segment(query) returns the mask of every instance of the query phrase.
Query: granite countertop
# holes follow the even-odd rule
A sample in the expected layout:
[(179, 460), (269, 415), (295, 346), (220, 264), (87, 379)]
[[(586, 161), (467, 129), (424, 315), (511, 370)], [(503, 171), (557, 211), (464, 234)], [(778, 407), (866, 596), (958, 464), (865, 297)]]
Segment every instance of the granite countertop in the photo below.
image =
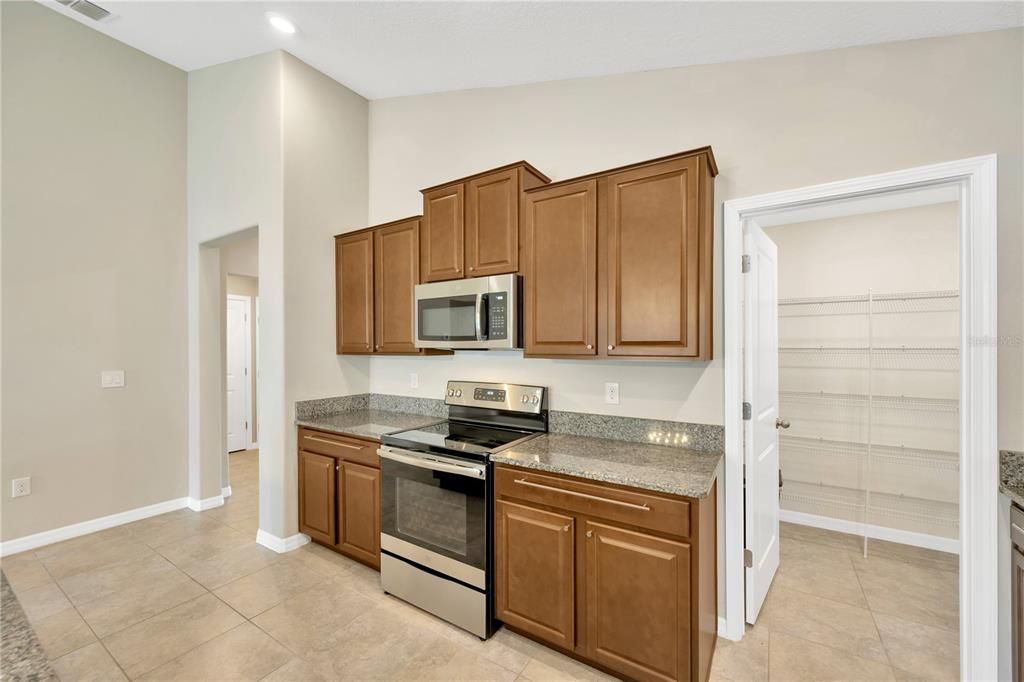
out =
[(379, 440), (381, 435), (419, 427), (438, 422), (441, 418), (433, 416), (375, 409), (359, 409), (323, 415), (314, 415), (296, 419), (296, 424), (342, 435)]
[(35, 632), (26, 617), (20, 604), (4, 574), (0, 571), (0, 621), (3, 625), (0, 629), (0, 667), (3, 679), (20, 680), (54, 681), (58, 679), (48, 662), (47, 658)]
[(1024, 507), (1024, 452), (1002, 451), (1001, 456), (1000, 486), (999, 490), (1019, 506)]
[(723, 455), (682, 448), (554, 433), (548, 433), (529, 440), (519, 445), (491, 455), (492, 462), (542, 471), (561, 474), (694, 498), (704, 498), (711, 492)]

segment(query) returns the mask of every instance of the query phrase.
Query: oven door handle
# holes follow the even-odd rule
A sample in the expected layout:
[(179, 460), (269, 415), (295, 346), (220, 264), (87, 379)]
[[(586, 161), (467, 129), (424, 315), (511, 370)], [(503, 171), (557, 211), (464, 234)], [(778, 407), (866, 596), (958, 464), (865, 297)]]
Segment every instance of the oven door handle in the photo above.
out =
[(425, 469), (444, 472), (474, 478), (485, 478), (486, 470), (484, 466), (465, 465), (450, 463), (427, 457), (407, 455), (392, 449), (382, 448), (378, 451), (379, 457)]
[(487, 294), (477, 294), (475, 298), (475, 332), (477, 341), (481, 341), (486, 340), (487, 335), (484, 329), (484, 321), (483, 316), (485, 312), (485, 308), (484, 304)]

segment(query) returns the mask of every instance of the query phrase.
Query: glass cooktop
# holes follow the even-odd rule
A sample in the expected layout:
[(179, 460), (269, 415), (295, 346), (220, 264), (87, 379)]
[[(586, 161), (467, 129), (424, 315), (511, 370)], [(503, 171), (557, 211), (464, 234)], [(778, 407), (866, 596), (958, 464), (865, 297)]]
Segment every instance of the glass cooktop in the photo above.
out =
[(534, 432), (480, 426), (450, 421), (446, 421), (427, 426), (389, 434), (382, 437), (382, 443), (398, 445), (415, 450), (450, 450), (467, 453), (488, 454), (534, 435)]

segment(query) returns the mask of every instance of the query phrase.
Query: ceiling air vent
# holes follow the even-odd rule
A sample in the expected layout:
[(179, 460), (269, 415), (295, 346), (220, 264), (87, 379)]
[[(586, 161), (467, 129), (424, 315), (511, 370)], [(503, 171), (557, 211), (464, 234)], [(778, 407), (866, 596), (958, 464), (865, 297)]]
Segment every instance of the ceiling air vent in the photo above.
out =
[(62, 4), (95, 21), (101, 21), (111, 15), (109, 11), (87, 0), (57, 0)]

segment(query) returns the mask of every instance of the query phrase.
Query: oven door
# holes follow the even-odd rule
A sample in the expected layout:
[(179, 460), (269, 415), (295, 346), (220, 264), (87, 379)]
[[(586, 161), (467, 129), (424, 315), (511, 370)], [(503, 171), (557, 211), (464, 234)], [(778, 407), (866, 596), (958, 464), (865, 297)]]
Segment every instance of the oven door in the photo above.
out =
[(435, 455), (426, 455), (383, 445), (379, 451), (381, 459), (381, 548), (385, 552), (440, 573), (482, 590), (486, 590), (487, 530), (487, 464), (462, 461)]

